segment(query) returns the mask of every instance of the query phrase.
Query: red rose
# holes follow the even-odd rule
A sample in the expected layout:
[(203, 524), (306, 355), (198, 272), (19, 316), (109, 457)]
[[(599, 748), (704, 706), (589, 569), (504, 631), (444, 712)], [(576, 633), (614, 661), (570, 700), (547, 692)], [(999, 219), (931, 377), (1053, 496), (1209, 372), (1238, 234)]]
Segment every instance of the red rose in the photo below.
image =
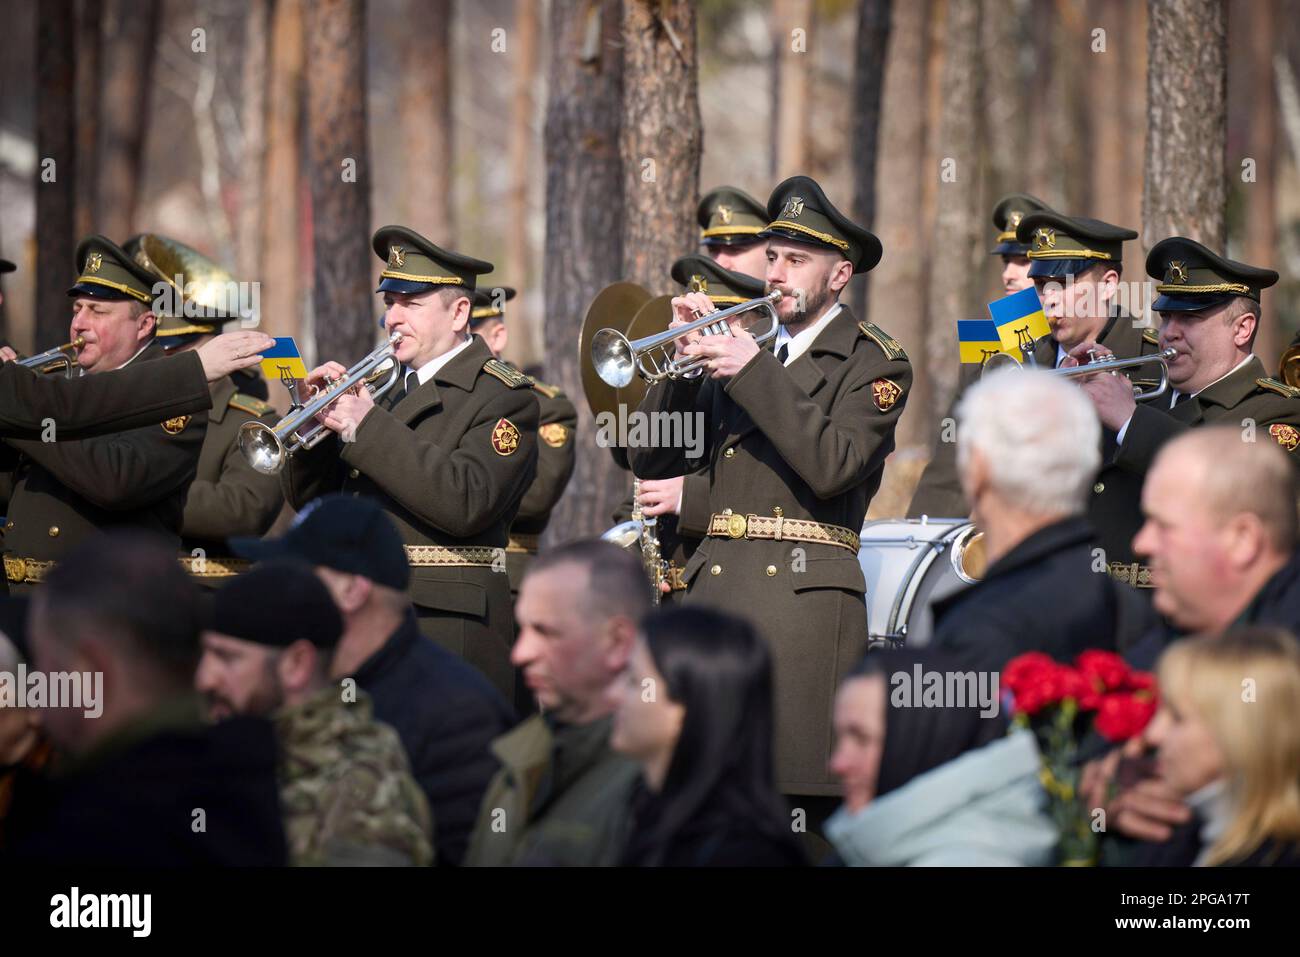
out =
[(1124, 686), (1124, 690), (1133, 691), (1154, 691), (1156, 687), (1155, 677), (1151, 672), (1137, 671), (1133, 671), (1129, 673)]
[(1017, 656), (1005, 665), (1001, 673), (1001, 685), (1015, 694), (1024, 685), (1045, 671), (1049, 671), (1057, 667), (1056, 662), (1047, 655), (1039, 652), (1030, 652)]
[(1094, 710), (1098, 705), (1102, 696), (1094, 681), (1084, 672), (1062, 666), (1060, 678), (1064, 685), (1062, 697), (1069, 697), (1075, 700), (1080, 710)]
[(1024, 671), (1016, 674), (1016, 684), (1012, 687), (1013, 709), (1031, 716), (1036, 714), (1045, 707), (1057, 704), (1067, 697), (1077, 698), (1089, 690), (1082, 676), (1072, 669), (1043, 656), (1047, 661), (1036, 661), (1024, 666)]
[(1112, 652), (1100, 650), (1087, 650), (1078, 655), (1075, 660), (1075, 665), (1086, 678), (1099, 682), (1100, 686), (1097, 690), (1113, 691), (1122, 688), (1131, 671), (1126, 661), (1120, 656)]
[(1103, 737), (1112, 742), (1121, 742), (1131, 739), (1141, 732), (1154, 715), (1157, 704), (1155, 696), (1146, 692), (1122, 693), (1104, 695), (1098, 707), (1095, 728)]

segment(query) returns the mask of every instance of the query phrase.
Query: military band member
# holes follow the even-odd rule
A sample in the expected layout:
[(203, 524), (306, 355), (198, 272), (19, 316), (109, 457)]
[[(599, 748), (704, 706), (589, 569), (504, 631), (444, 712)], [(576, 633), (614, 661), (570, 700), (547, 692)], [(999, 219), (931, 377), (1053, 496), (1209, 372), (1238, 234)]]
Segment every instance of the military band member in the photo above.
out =
[[(169, 538), (178, 546), (186, 490), (195, 473), (207, 421), (207, 412), (197, 412), (118, 434), (72, 442), (47, 442), (9, 439), (5, 463), (9, 502), (4, 544), (4, 562), (11, 593), (19, 593), (43, 579), (58, 558), (98, 531), (111, 527), (134, 526)], [(163, 360), (163, 350), (155, 340), (156, 317), (151, 310), (152, 278), (115, 244), (100, 235), (84, 239), (76, 249), (77, 281), (68, 291), (74, 305), (69, 338), (86, 340), (77, 358), (84, 374), (93, 375), (132, 364)]]
[[(1118, 376), (1091, 375), (1082, 385), (1094, 404), (1103, 425), (1117, 433), (1118, 448), (1098, 477), (1097, 487), (1136, 478), (1139, 486), (1159, 449), (1167, 440), (1203, 424), (1225, 424), (1241, 429), (1243, 441), (1273, 441), (1292, 454), (1300, 444), (1300, 390), (1268, 377), (1265, 365), (1251, 352), (1261, 316), (1261, 290), (1277, 283), (1278, 273), (1224, 258), (1189, 238), (1176, 237), (1159, 241), (1148, 253), (1145, 271), (1158, 282), (1152, 309), (1160, 315), (1159, 346), (1178, 352), (1168, 367), (1170, 394), (1139, 404)], [(1118, 501), (1092, 519), (1109, 540), (1130, 542), (1143, 523), (1139, 500)], [(1111, 574), (1142, 587), (1152, 587), (1150, 569), (1134, 561), (1127, 568), (1111, 565)], [(1101, 344), (1095, 348), (1101, 356), (1111, 351)], [(1086, 342), (1078, 352), (1094, 346)]]
[[(512, 597), (516, 597), (530, 558), (537, 554), (541, 536), (550, 521), (551, 512), (563, 494), (575, 467), (577, 410), (560, 388), (530, 377), (539, 406), (538, 457), (536, 477), (525, 494), (511, 528), (506, 553), (506, 563)], [(509, 334), (505, 319), (505, 303), (515, 297), (516, 291), (509, 287), (498, 286), (475, 290), (469, 330), (485, 341), (494, 356), (513, 369), (518, 369), (501, 357), (508, 344)]]
[[(945, 441), (942, 427), (930, 459), (922, 473), (907, 512), (908, 518), (919, 518), (924, 515), (939, 517), (966, 517), (971, 511), (962, 492), (957, 470), (955, 441)], [(1001, 281), (1005, 295), (1010, 295), (1033, 284), (1029, 276), (1030, 261), (1028, 257), (1029, 244), (1018, 239), (1016, 231), (1021, 219), (1030, 213), (1050, 209), (1045, 203), (1028, 194), (1015, 193), (1003, 197), (995, 206), (992, 217), (997, 233), (990, 255), (999, 256), (1002, 264)], [(981, 367), (973, 364), (963, 364), (959, 370), (959, 385), (945, 418), (954, 422), (957, 405), (969, 385), (978, 379)]]
[[(385, 265), (379, 290), (384, 295), (386, 331), (403, 336), (394, 354), (402, 366), (402, 381), (376, 402), (366, 390), (337, 399), (321, 419), (338, 436), (293, 456), (281, 476), (286, 499), (297, 509), (324, 492), (337, 491), (372, 496), (381, 503), (401, 533), (412, 568), (411, 593), (422, 632), (482, 670), (510, 701), (513, 696), (514, 671), (509, 659), (513, 631), (509, 583), (504, 567), (508, 532), (537, 468), (538, 405), (530, 379), (496, 359), (482, 339), (468, 333), (476, 277), (493, 269), (490, 263), (444, 250), (408, 228), (387, 225), (374, 234), (372, 246)], [(346, 370), (333, 361), (311, 371), (306, 384), (319, 387)]]
[[(878, 487), (911, 382), (911, 368), (901, 347), (878, 327), (857, 320), (839, 298), (853, 274), (871, 270), (882, 256), (878, 238), (840, 213), (811, 178), (797, 175), (777, 186), (767, 205), (767, 287), (785, 293), (777, 308), (782, 325), (773, 350), (762, 349), (746, 331), (677, 341), (679, 356), (705, 358), (704, 374), (651, 385), (640, 408), (648, 412), (703, 413), (707, 426), (704, 455), (709, 467), (709, 531), (684, 571), (688, 589), (683, 604), (711, 606), (747, 617), (763, 631), (776, 658), (777, 776), (783, 792), (801, 795), (833, 795), (838, 787), (826, 769), (832, 742), (831, 703), (838, 681), (865, 651), (867, 634), (863, 574), (857, 559), (859, 534), (868, 504)], [(644, 447), (629, 450), (634, 473), (651, 477), (678, 475), (695, 465), (682, 448)], [(674, 298), (675, 326), (715, 308), (702, 291)]]
[(762, 278), (766, 270), (766, 242), (760, 235), (766, 228), (768, 221), (766, 209), (763, 204), (739, 188), (732, 186), (720, 186), (704, 194), (697, 208), (697, 220), (701, 228), (701, 245), (704, 252), (724, 269)]

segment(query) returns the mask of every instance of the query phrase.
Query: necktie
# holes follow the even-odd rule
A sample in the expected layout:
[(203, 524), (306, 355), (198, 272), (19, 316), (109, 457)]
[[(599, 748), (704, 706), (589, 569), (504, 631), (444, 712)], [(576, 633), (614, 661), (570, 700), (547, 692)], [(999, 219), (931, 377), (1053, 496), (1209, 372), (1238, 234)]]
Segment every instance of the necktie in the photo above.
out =
[(777, 351), (776, 356), (781, 364), (785, 365), (788, 358), (789, 351), (789, 347), (788, 343), (783, 343)]
[(1176, 407), (1192, 397), (1190, 393), (1183, 393), (1179, 392), (1176, 396), (1173, 403), (1173, 407)]

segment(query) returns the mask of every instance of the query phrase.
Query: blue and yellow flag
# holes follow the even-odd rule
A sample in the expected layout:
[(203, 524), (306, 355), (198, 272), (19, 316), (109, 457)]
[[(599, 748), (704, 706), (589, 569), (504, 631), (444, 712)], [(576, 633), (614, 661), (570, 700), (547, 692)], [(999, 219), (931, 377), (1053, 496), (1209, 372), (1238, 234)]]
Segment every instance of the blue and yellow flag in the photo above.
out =
[(300, 382), (307, 378), (307, 369), (293, 337), (275, 337), (275, 346), (262, 352), (261, 368), (264, 376), (269, 382), (281, 382), (289, 386), (287, 380), (291, 379)]
[(958, 335), (961, 364), (982, 364), (989, 356), (1003, 351), (995, 322), (991, 320), (958, 320)]
[(988, 304), (988, 311), (996, 327), (1003, 350), (1019, 358), (1023, 347), (1029, 347), (1034, 340), (1049, 335), (1051, 331), (1035, 288), (1031, 286)]

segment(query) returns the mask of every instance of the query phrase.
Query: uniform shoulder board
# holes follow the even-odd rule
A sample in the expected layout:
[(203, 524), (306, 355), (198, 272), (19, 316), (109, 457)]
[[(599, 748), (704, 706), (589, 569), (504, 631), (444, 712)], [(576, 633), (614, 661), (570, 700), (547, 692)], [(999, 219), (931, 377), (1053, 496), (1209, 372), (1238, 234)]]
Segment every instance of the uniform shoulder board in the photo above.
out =
[(1272, 378), (1260, 378), (1256, 380), (1256, 385), (1263, 389), (1274, 392), (1288, 398), (1300, 398), (1300, 389), (1291, 386)]
[(532, 387), (533, 383), (532, 378), (496, 358), (490, 358), (484, 364), (483, 371), (495, 377), (512, 389)]
[(269, 403), (247, 394), (236, 392), (228, 402), (228, 407), (237, 409), (259, 417), (266, 415), (275, 411), (275, 407)]
[(555, 398), (562, 392), (558, 387), (544, 383), (539, 380), (533, 379), (533, 387), (536, 391), (549, 398)]
[(1151, 328), (1144, 328), (1142, 331), (1142, 337), (1145, 342), (1150, 345), (1155, 346), (1159, 346), (1159, 335), (1158, 330)]
[(901, 346), (895, 339), (873, 324), (864, 321), (859, 323), (858, 326), (861, 332), (876, 343), (890, 360), (898, 360), (907, 361), (907, 355)]

